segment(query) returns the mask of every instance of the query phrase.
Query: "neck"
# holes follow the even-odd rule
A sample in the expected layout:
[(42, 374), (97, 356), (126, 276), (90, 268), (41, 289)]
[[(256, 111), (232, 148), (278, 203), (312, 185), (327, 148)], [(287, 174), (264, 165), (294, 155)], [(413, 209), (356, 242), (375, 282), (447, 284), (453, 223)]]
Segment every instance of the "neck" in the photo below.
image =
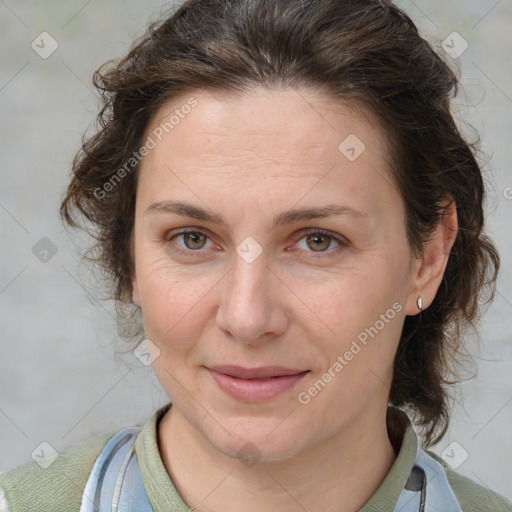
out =
[(163, 463), (177, 490), (187, 505), (198, 512), (231, 512), (243, 510), (249, 512), (265, 510), (323, 512), (350, 512), (360, 509), (377, 489), (393, 464), (396, 454), (388, 436), (386, 425), (386, 409), (375, 412), (374, 408), (368, 408), (372, 415), (366, 412), (337, 436), (311, 448), (292, 459), (275, 462), (260, 461), (253, 466), (247, 467), (238, 460), (228, 457), (217, 450), (192, 427), (172, 406), (159, 424), (159, 444)]

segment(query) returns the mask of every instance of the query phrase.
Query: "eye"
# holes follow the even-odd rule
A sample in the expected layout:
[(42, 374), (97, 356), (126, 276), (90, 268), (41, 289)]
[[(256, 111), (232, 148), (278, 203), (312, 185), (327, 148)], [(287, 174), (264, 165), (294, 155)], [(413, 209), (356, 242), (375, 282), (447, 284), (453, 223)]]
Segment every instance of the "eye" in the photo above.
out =
[(327, 231), (318, 229), (307, 231), (306, 235), (302, 237), (296, 245), (299, 249), (311, 253), (319, 253), (319, 256), (313, 256), (316, 257), (323, 257), (323, 253), (327, 253), (326, 256), (330, 256), (338, 252), (344, 247), (349, 245), (337, 236)]
[[(166, 241), (171, 242), (174, 244), (173, 250), (181, 254), (190, 255), (194, 252), (200, 252), (201, 249), (208, 248), (207, 244), (209, 237), (202, 231), (190, 229), (192, 230), (183, 230), (172, 235), (166, 238)], [(175, 241), (181, 238), (182, 244)]]

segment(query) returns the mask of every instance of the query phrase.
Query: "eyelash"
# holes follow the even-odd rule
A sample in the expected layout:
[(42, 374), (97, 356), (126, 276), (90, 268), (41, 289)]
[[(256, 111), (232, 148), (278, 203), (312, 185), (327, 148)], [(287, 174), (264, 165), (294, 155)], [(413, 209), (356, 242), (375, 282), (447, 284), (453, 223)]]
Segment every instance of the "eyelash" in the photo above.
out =
[[(304, 251), (310, 253), (311, 257), (315, 259), (329, 257), (338, 254), (343, 249), (348, 246), (348, 243), (331, 232), (317, 228), (311, 228), (304, 232), (303, 235), (294, 243), (297, 243), (307, 236), (314, 234), (327, 237), (339, 244), (338, 247), (331, 250), (315, 253), (314, 251)], [(199, 229), (187, 229), (181, 230), (175, 233), (171, 233), (165, 240), (166, 242), (170, 242), (175, 238), (189, 233), (205, 235), (210, 240), (207, 234)], [(174, 243), (173, 251), (186, 256), (199, 257), (201, 256), (201, 249), (194, 250), (192, 249), (184, 249)], [(196, 255), (193, 253), (199, 253)]]

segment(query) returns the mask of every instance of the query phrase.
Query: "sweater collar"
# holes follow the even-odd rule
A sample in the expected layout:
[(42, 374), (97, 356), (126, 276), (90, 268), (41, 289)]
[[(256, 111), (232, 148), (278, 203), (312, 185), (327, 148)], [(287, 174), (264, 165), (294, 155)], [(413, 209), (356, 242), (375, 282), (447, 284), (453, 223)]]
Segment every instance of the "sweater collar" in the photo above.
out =
[[(182, 500), (168, 474), (161, 458), (158, 446), (158, 424), (170, 407), (170, 402), (154, 412), (149, 420), (141, 430), (135, 444), (135, 448), (143, 482), (151, 504), (154, 510), (172, 510), (178, 512), (190, 512), (189, 508)], [(397, 452), (397, 457), (390, 469), (378, 488), (359, 512), (385, 512), (393, 510), (411, 472), (415, 458), (418, 444), (418, 438), (406, 413), (395, 407), (388, 406), (388, 420), (390, 415), (394, 415), (394, 425), (399, 425), (398, 430), (389, 431), (390, 438)]]

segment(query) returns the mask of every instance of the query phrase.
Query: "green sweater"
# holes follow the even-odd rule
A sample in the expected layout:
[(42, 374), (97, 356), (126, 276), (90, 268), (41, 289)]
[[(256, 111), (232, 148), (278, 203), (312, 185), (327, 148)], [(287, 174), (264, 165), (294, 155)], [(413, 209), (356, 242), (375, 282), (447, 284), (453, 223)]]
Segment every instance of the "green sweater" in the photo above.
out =
[[(78, 512), (81, 505), (81, 499), (84, 488), (95, 460), (106, 443), (117, 431), (114, 431), (71, 446), (62, 452), (47, 469), (43, 469), (35, 462), (28, 463), (0, 476), (0, 512)], [(157, 431), (158, 423), (168, 409), (169, 404), (154, 412), (136, 439), (135, 448), (143, 481), (150, 502), (155, 512), (190, 512), (189, 507), (185, 504), (175, 488), (162, 462), (157, 445)], [(359, 512), (392, 512), (409, 475), (415, 458), (418, 442), (416, 433), (409, 422), (404, 435), (399, 453), (389, 472), (379, 487)], [(444, 466), (448, 481), (464, 512), (512, 512), (512, 503), (500, 495), (451, 470), (445, 462), (431, 451), (426, 452)]]

